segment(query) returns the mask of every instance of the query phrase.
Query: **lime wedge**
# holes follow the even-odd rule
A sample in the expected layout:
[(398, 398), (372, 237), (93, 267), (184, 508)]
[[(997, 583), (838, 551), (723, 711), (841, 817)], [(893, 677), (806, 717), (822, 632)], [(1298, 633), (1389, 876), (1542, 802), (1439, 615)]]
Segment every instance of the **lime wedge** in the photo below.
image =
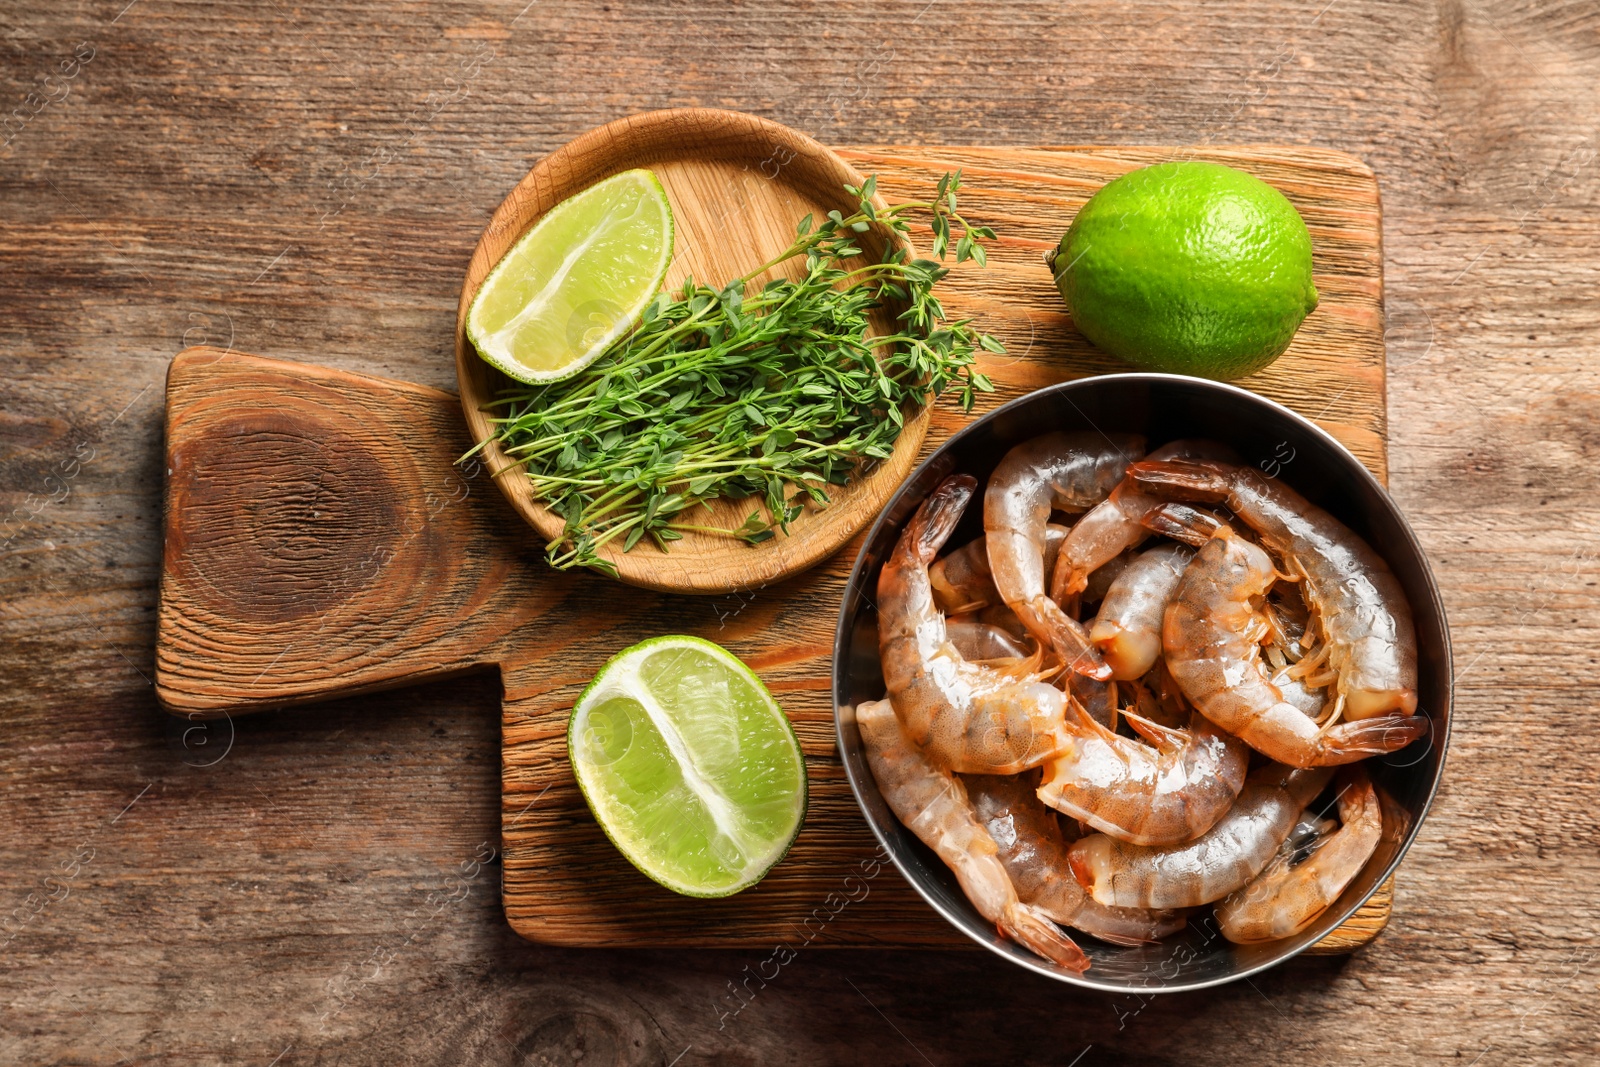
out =
[(534, 384), (566, 378), (590, 364), (635, 322), (661, 286), (673, 250), (673, 216), (664, 190), (653, 172), (639, 168), (614, 175), (556, 205), (522, 236), (486, 277), (469, 308), (465, 324), (467, 335), (483, 359), (517, 380)]
[(666, 636), (639, 643), (611, 658), (578, 699), (568, 729), (569, 758), (593, 815), (619, 850), (645, 875), (678, 893), (699, 897), (726, 897), (756, 883), (783, 857), (802, 825), (807, 799), (807, 777), (801, 751), (790, 721), (756, 675), (738, 659), (714, 643), (690, 636)]

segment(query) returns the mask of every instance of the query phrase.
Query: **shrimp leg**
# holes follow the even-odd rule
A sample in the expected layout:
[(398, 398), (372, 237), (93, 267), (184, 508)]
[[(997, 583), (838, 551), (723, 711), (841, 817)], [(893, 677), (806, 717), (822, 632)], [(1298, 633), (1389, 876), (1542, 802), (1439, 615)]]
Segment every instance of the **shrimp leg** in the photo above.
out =
[(986, 920), (994, 923), (1001, 932), (1046, 959), (1080, 974), (1091, 965), (1087, 955), (1038, 908), (1022, 901), (999, 857), (996, 843), (976, 817), (961, 781), (936, 767), (909, 741), (888, 701), (869, 701), (856, 706), (856, 716), (871, 770), (883, 796), (898, 818), (951, 868), (969, 901)]
[(1371, 858), (1382, 835), (1382, 808), (1369, 776), (1358, 766), (1342, 771), (1336, 785), (1340, 786), (1338, 806), (1341, 828), (1320, 841), (1311, 856), (1298, 864), (1292, 862), (1295, 849), (1282, 849), (1258, 876), (1215, 906), (1219, 929), (1228, 940), (1242, 944), (1292, 937), (1306, 929), (1335, 901)]

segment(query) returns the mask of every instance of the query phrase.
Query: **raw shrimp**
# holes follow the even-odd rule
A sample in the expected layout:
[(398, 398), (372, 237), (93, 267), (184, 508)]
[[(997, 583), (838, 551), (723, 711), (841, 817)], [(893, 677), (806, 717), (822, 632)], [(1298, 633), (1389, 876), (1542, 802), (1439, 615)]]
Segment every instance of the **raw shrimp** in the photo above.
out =
[(1130, 680), (1141, 677), (1153, 667), (1161, 652), (1161, 634), (1163, 617), (1185, 567), (1194, 554), (1193, 550), (1182, 544), (1166, 544), (1139, 554), (1111, 585), (1090, 628), (1090, 639), (1101, 651), (1113, 679)]
[(1103, 680), (1109, 673), (1080, 624), (1065, 614), (1059, 605), (1048, 597), (1045, 581), (1045, 534), (1051, 509), (1082, 510), (1100, 502), (1124, 474), (1130, 460), (1142, 452), (1144, 439), (1138, 435), (1054, 432), (1031, 439), (1009, 450), (989, 479), (984, 502), (984, 521), (988, 555), (995, 584), (1002, 598), (1041, 643), (1053, 649), (1070, 668)]
[(1353, 531), (1280, 481), (1268, 478), (1254, 468), (1213, 461), (1179, 460), (1135, 464), (1129, 475), (1150, 492), (1181, 499), (1225, 503), (1303, 582), (1304, 600), (1318, 620), (1323, 646), (1295, 668), (1296, 675), (1307, 675), (1324, 664), (1334, 686), (1334, 709), (1329, 719), (1363, 720), (1410, 715), (1417, 706), (1417, 649), (1412, 613), (1403, 591), (1385, 561)]
[(1301, 934), (1340, 895), (1371, 858), (1382, 835), (1382, 811), (1378, 795), (1365, 771), (1356, 766), (1343, 771), (1335, 784), (1340, 788), (1338, 806), (1341, 828), (1317, 841), (1309, 858), (1295, 864), (1295, 856), (1305, 849), (1291, 839), (1255, 879), (1217, 904), (1215, 909), (1220, 931), (1230, 942), (1245, 943), (1275, 940)]
[(927, 567), (956, 524), (975, 490), (975, 479), (964, 475), (947, 478), (935, 488), (906, 526), (898, 544), (883, 565), (877, 585), (880, 659), (890, 698), (910, 737), (938, 764), (953, 771), (1012, 774), (1039, 764), (1068, 744), (1063, 715), (1066, 696), (1048, 684), (967, 662), (949, 641), (944, 617), (934, 603)]
[(1070, 671), (1066, 680), (1066, 690), (1096, 722), (1109, 729), (1115, 730), (1118, 716), (1118, 688), (1114, 682), (1096, 680)]
[(1198, 714), (1191, 716), (1188, 730), (1170, 730), (1123, 711), (1131, 726), (1156, 747), (1117, 734), (1098, 723), (1075, 701), (1069, 705), (1067, 726), (1071, 740), (1067, 749), (1046, 764), (1038, 795), (1046, 804), (1119, 839), (1143, 845), (1167, 845), (1192, 840), (1209, 830), (1230, 808), (1244, 783), (1249, 749)]
[(985, 919), (996, 924), (1001, 932), (1050, 961), (1081, 974), (1090, 964), (1082, 950), (1037, 907), (1022, 902), (998, 854), (996, 843), (975, 816), (961, 781), (933, 765), (907, 736), (889, 700), (864, 702), (856, 707), (856, 717), (871, 771), (886, 802), (905, 826), (934, 851), (953, 872), (970, 902)]
[[(938, 560), (930, 569), (930, 578), (937, 604), (949, 615), (973, 611), (1002, 603), (995, 587), (988, 558), (986, 537), (979, 537)], [(1059, 548), (1068, 533), (1068, 528), (1051, 522), (1046, 526), (1044, 559), (1047, 583), (1052, 573)]]
[(1170, 908), (1195, 906), (1221, 899), (1249, 882), (1267, 865), (1294, 826), (1301, 811), (1315, 798), (1335, 772), (1331, 768), (1297, 769), (1272, 764), (1251, 775), (1229, 812), (1200, 838), (1186, 844), (1157, 848), (1134, 845), (1097, 833), (1071, 844), (1067, 860), (1076, 879), (1102, 904), (1125, 907)]
[(1106, 907), (1092, 900), (1068, 871), (1065, 843), (1054, 815), (1035, 797), (1036, 774), (1015, 776), (969, 776), (963, 780), (976, 815), (998, 847), (998, 854), (1022, 900), (1039, 908), (1053, 920), (1116, 944), (1137, 944), (1156, 940), (1182, 929), (1187, 917), (1181, 912)]
[(1425, 717), (1393, 714), (1321, 728), (1272, 683), (1262, 663), (1260, 641), (1267, 635), (1268, 623), (1255, 604), (1280, 577), (1266, 552), (1224, 525), (1198, 521), (1190, 509), (1168, 504), (1149, 518), (1156, 526), (1166, 522), (1177, 537), (1192, 534), (1198, 524), (1215, 529), (1185, 570), (1163, 622), (1163, 645), (1167, 668), (1192, 703), (1207, 718), (1274, 760), (1300, 767), (1341, 764), (1397, 750), (1422, 736), (1428, 726)]
[[(1087, 586), (1076, 596), (1079, 603), (1093, 604), (1102, 601), (1114, 581), (1126, 568), (1136, 555), (1131, 549), (1122, 553), (1103, 564), (1089, 575)], [(1070, 597), (1061, 601), (1064, 609), (1071, 610)]]
[(1019, 640), (998, 626), (980, 622), (946, 620), (946, 637), (959, 654), (968, 662), (981, 662), (1001, 660), (1027, 660), (1030, 656), (1029, 649)]
[(976, 623), (994, 627), (1022, 643), (1033, 643), (1032, 636), (1013, 611), (1002, 603), (996, 603), (975, 612), (964, 613), (949, 616), (947, 620), (949, 624), (964, 623)]
[[(1050, 587), (1050, 596), (1059, 603), (1085, 589), (1091, 574), (1122, 552), (1143, 542), (1151, 532), (1140, 523), (1145, 514), (1163, 503), (1163, 498), (1141, 491), (1131, 478), (1124, 476), (1106, 499), (1084, 514), (1072, 528), (1058, 555), (1058, 562)], [(1150, 453), (1145, 459), (1151, 461), (1185, 458), (1234, 459), (1233, 450), (1216, 442), (1197, 439), (1172, 441)]]

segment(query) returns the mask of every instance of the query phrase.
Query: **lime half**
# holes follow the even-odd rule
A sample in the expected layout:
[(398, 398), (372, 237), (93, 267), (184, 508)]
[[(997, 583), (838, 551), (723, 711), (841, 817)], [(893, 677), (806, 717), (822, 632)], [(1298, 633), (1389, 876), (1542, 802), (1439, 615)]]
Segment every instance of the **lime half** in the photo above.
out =
[(568, 744), (573, 771), (595, 818), (621, 852), (645, 875), (678, 893), (700, 897), (725, 897), (755, 884), (784, 856), (802, 824), (808, 796), (804, 759), (790, 721), (755, 674), (737, 658), (712, 642), (689, 636), (667, 636), (644, 641), (612, 657), (581, 695), (569, 723)]
[(636, 169), (617, 174), (559, 203), (524, 234), (486, 277), (469, 308), (464, 327), (481, 357), (513, 378), (532, 384), (571, 376), (595, 360), (636, 321), (660, 287), (672, 255), (674, 228), (671, 210), (663, 187), (651, 171)]

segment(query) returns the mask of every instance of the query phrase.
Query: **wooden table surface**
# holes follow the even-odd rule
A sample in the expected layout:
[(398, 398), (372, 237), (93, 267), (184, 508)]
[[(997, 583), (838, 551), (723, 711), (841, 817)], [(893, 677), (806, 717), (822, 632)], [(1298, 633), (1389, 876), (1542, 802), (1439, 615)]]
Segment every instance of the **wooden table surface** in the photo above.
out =
[[(472, 0), (302, 6), (285, 0), (81, 0), (44, 6), (8, 0), (1, 9), (0, 291), (0, 826), (0, 1064), (838, 1064), (1577, 1063), (1600, 1056), (1600, 839), (1593, 816), (1600, 734), (1594, 723), (1600, 379), (1591, 362), (1600, 343), (1600, 9), (1592, 3), (1189, 2), (713, 4)], [(746, 1003), (729, 994), (769, 953), (558, 951), (522, 942), (504, 924), (498, 898), (498, 694), (487, 676), (217, 724), (182, 723), (157, 711), (150, 689), (158, 556), (162, 377), (173, 353), (201, 341), (453, 388), (452, 323), (463, 266), (489, 213), (536, 159), (587, 127), (635, 110), (685, 104), (749, 109), (837, 143), (1310, 143), (1352, 151), (1374, 166), (1384, 190), (1392, 485), (1434, 561), (1454, 625), (1459, 690), (1453, 752), (1441, 795), (1400, 876), (1394, 921), (1377, 943), (1351, 958), (1307, 958), (1210, 993), (1146, 1000), (1081, 994), (970, 952), (803, 951)]]

